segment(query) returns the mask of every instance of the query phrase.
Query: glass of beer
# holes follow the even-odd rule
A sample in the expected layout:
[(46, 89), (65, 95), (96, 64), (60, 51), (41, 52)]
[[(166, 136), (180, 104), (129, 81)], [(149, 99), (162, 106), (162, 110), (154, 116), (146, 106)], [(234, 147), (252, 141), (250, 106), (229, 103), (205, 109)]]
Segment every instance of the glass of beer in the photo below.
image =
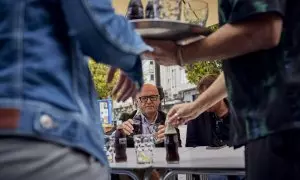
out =
[(153, 156), (154, 142), (153, 135), (149, 134), (141, 134), (137, 135), (134, 135), (134, 143), (136, 155), (136, 159), (138, 164), (149, 164), (153, 162)]

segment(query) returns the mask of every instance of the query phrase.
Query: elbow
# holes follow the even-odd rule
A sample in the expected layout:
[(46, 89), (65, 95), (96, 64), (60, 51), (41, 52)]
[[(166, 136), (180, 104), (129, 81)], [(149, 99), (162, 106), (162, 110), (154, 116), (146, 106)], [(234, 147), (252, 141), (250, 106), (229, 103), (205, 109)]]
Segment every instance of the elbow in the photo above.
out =
[(266, 35), (264, 39), (263, 37), (262, 44), (262, 49), (270, 49), (275, 47), (279, 45), (281, 38), (281, 30), (280, 33), (276, 31), (279, 31), (277, 30), (272, 30), (268, 32), (270, 33)]
[(270, 49), (275, 47), (278, 46), (281, 40), (282, 28), (282, 20), (280, 19), (276, 19), (268, 23), (266, 23), (264, 28), (262, 28), (264, 32), (262, 33), (260, 33), (264, 35), (264, 37), (262, 38), (258, 38), (262, 43), (262, 49)]

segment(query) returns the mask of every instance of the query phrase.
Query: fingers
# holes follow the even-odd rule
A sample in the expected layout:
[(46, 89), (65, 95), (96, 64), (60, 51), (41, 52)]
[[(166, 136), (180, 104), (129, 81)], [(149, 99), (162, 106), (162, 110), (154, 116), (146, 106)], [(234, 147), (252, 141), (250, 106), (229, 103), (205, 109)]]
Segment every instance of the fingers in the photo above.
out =
[(133, 93), (134, 95), (134, 92), (136, 89), (135, 85), (129, 80), (130, 81), (128, 89), (127, 90), (125, 86), (123, 89), (125, 89), (123, 91), (124, 93), (122, 99), (121, 97), (121, 101), (125, 101), (132, 96)]
[(158, 127), (158, 131), (165, 128), (165, 125), (159, 125)]
[(127, 78), (125, 78), (124, 83), (122, 85), (121, 89), (119, 91), (119, 95), (116, 100), (119, 102), (119, 101), (123, 101), (124, 98), (125, 100), (125, 96), (128, 92), (126, 91), (130, 88), (131, 84), (131, 80), (130, 80)]
[(169, 111), (168, 116), (169, 123), (171, 123), (173, 125), (177, 125), (177, 122), (180, 117), (179, 118), (178, 109), (177, 107), (179, 106), (175, 106)]
[(111, 83), (117, 70), (116, 68), (111, 67), (108, 72), (107, 77), (106, 83), (107, 81), (107, 83)]
[(121, 72), (119, 80), (115, 87), (113, 88), (112, 92), (112, 96), (116, 96), (116, 100), (117, 102), (122, 101), (126, 101), (128, 98), (133, 97), (137, 94), (137, 89), (134, 83), (127, 77), (125, 73)]
[(133, 130), (132, 121), (126, 120), (128, 121), (126, 121), (122, 124), (123, 128), (123, 132), (127, 135), (129, 135), (133, 133)]
[(165, 130), (165, 126), (163, 125), (159, 125), (158, 127), (157, 138), (159, 139), (163, 139), (165, 135), (164, 136)]
[(163, 139), (165, 136), (164, 132), (165, 134), (165, 129), (161, 129), (163, 130), (158, 131), (157, 138), (159, 139)]
[(169, 111), (167, 115), (169, 122), (170, 120), (170, 118), (176, 113), (177, 109), (176, 107), (178, 107), (176, 105), (172, 107)]
[(128, 122), (132, 125), (133, 124), (133, 120), (132, 119), (128, 119), (127, 122)]
[(118, 93), (122, 86), (124, 82), (126, 77), (124, 73), (122, 72), (121, 71), (120, 77), (116, 85), (113, 89), (112, 91), (112, 95), (114, 96)]

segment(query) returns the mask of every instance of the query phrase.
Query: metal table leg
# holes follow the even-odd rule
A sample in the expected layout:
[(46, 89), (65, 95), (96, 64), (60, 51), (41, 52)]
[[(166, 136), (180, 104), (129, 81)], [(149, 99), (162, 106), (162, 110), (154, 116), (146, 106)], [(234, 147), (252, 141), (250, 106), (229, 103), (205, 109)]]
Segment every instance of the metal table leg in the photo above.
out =
[(217, 171), (215, 172), (207, 171), (208, 172), (201, 170), (202, 171), (198, 171), (194, 170), (196, 171), (180, 170), (173, 170), (172, 172), (172, 170), (166, 174), (163, 179), (164, 180), (172, 180), (170, 179), (176, 175), (181, 174), (190, 174), (207, 175), (213, 174), (218, 175), (235, 175), (239, 176), (241, 175), (245, 175), (245, 172), (243, 171), (236, 171), (232, 172), (222, 171)]
[(124, 170), (111, 170), (110, 174), (111, 172), (111, 174), (126, 175), (133, 179), (134, 180), (139, 180), (138, 176), (134, 173), (130, 171)]
[(153, 169), (149, 168), (151, 169), (147, 169), (144, 174), (144, 180), (150, 180), (151, 178), (151, 176)]

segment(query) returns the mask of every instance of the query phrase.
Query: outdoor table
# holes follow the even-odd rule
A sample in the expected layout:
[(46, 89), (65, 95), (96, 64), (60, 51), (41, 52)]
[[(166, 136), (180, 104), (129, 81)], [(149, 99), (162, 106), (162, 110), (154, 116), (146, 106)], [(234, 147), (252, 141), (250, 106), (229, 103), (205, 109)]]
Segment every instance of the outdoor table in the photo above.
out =
[(138, 180), (138, 178), (134, 171), (135, 170), (145, 170), (144, 179), (149, 180), (153, 169), (162, 170), (168, 172), (165, 174), (161, 174), (161, 178), (166, 180), (171, 178), (179, 174), (197, 174), (201, 175), (206, 174), (234, 175), (245, 175), (244, 154), (244, 148), (240, 148), (235, 150), (232, 148), (226, 147), (219, 149), (208, 149), (205, 147), (197, 147), (195, 148), (179, 148), (180, 162), (177, 164), (168, 164), (165, 159), (166, 155), (165, 148), (154, 148), (154, 162), (151, 164), (137, 164), (135, 152), (134, 148), (127, 148), (127, 162), (121, 163), (111, 163), (110, 165), (112, 170), (111, 173), (114, 174), (120, 174), (127, 175), (133, 179)]
[[(117, 163), (110, 163), (111, 171), (112, 174), (115, 174), (126, 175), (130, 177), (134, 180), (140, 180), (134, 171), (135, 170), (145, 170), (144, 178), (145, 180), (149, 180), (151, 175), (152, 170), (153, 172), (152, 164), (138, 164), (136, 161), (135, 149), (133, 148), (127, 148), (127, 162)], [(155, 148), (154, 151), (154, 161), (161, 160), (165, 160), (166, 153), (165, 148)], [(195, 148), (179, 148), (179, 154), (183, 154), (183, 153), (193, 149)]]
[(232, 148), (226, 147), (219, 149), (208, 149), (205, 147), (197, 147), (193, 149), (180, 154), (180, 160), (179, 164), (169, 164), (163, 159), (158, 158), (154, 160), (154, 163), (152, 164), (152, 168), (157, 169), (166, 169), (170, 171), (160, 179), (169, 179), (176, 175), (181, 174), (197, 174), (201, 175), (206, 174), (234, 175), (244, 175), (245, 173), (244, 152), (244, 148), (240, 148), (235, 150)]

